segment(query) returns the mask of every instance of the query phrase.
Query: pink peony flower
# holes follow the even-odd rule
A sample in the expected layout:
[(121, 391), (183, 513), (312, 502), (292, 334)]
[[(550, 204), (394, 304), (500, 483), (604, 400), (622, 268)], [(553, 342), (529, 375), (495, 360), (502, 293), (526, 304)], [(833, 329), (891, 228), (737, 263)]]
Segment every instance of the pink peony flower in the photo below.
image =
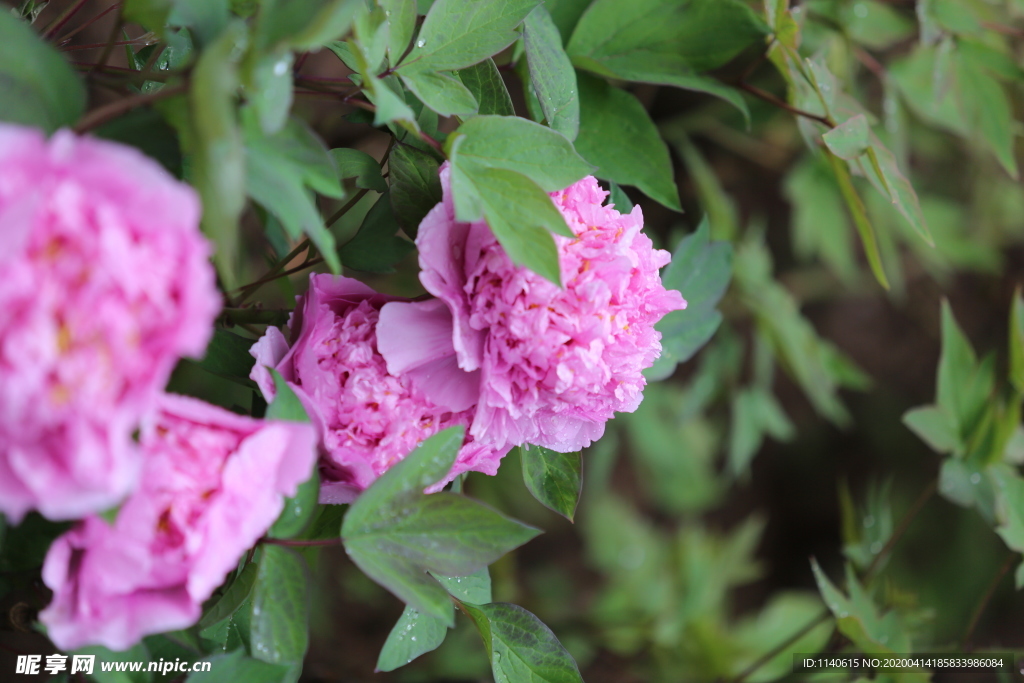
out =
[(0, 510), (16, 522), (31, 508), (55, 520), (72, 518), (117, 504), (134, 484), (139, 462), (131, 436), (181, 355), (200, 355), (206, 346), (220, 302), (208, 257), (210, 248), (198, 230), (200, 209), (195, 192), (134, 149), (61, 131), (47, 141), (39, 131), (0, 123), (0, 363)]
[[(605, 422), (616, 412), (632, 412), (639, 406), (645, 381), (642, 373), (661, 354), (660, 335), (653, 327), (666, 313), (687, 306), (678, 291), (664, 289), (658, 271), (671, 260), (668, 251), (656, 250), (641, 230), (644, 224), (639, 206), (626, 216), (603, 204), (607, 194), (591, 176), (551, 196), (577, 238), (554, 237), (558, 247), (563, 288), (512, 262), (485, 223), (456, 222), (447, 167), (441, 167), (444, 201), (430, 211), (419, 228), (417, 240), (423, 286), (446, 304), (445, 311), (433, 302), (393, 302), (383, 306), (378, 342), (390, 372), (397, 375), (426, 365), (458, 365), (465, 377), (473, 377), (476, 412), (469, 432), (476, 440), (503, 449), (528, 442), (566, 453), (587, 446), (603, 434)], [(429, 316), (439, 330), (448, 322), (447, 346), (420, 344), (416, 331)], [(437, 405), (448, 405), (447, 395), (413, 374), (413, 384)]]
[(43, 580), (54, 592), (53, 602), (39, 615), (55, 645), (66, 650), (97, 643), (114, 650), (125, 650), (147, 635), (188, 627), (200, 618), (203, 603), (237, 565), (243, 554), (263, 535), (281, 513), (285, 497), (294, 495), (299, 485), (310, 476), (315, 460), (316, 436), (311, 424), (253, 420), (185, 396), (163, 395), (155, 418), (143, 428), (140, 445), (145, 457), (140, 487), (126, 500), (112, 526), (96, 515), (87, 518), (52, 544), (43, 567)]
[[(409, 454), (420, 442), (448, 426), (470, 424), (474, 378), (454, 367), (454, 358), (420, 368), (405, 376), (388, 372), (376, 335), (382, 306), (397, 298), (379, 294), (357, 280), (331, 275), (311, 275), (308, 293), (298, 298), (298, 306), (290, 322), (291, 345), (278, 328), (270, 328), (249, 352), (258, 360), (251, 375), (269, 401), (274, 397), (274, 383), (268, 368), (277, 369), (299, 397), (321, 435), (321, 503), (342, 503), (350, 501), (397, 461)], [(427, 311), (438, 307), (442, 323), (436, 325), (437, 315), (427, 315), (421, 321), (409, 320), (410, 342), (427, 347), (451, 345), (451, 320), (443, 303), (425, 302)], [(469, 439), (463, 446), (447, 479), (431, 488), (436, 491), (457, 474), (471, 470), (494, 474), (506, 449), (500, 452)], [(412, 385), (413, 378), (444, 399), (444, 407), (424, 398), (423, 391)]]

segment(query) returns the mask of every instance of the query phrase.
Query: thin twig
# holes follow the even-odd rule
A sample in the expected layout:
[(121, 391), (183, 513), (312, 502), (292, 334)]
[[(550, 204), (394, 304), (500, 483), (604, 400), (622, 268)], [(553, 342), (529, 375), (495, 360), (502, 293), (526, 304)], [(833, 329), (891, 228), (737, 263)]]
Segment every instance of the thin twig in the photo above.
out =
[(105, 65), (113, 50), (114, 44), (124, 24), (123, 17), (123, 5), (118, 10), (117, 18), (113, 26), (103, 51), (97, 61), (97, 66), (93, 68), (93, 71)]
[(909, 528), (911, 524), (926, 504), (936, 492), (938, 487), (937, 477), (928, 484), (902, 518), (899, 524), (880, 551), (874, 558), (865, 572), (864, 577), (865, 582), (871, 581), (879, 568), (883, 559), (887, 556)]
[(83, 7), (87, 0), (79, 0), (70, 6), (62, 13), (52, 21), (50, 25), (46, 27), (43, 32), (43, 37), (49, 40)]
[(62, 46), (67, 44), (70, 40), (73, 37), (86, 28), (87, 28), (110, 12), (120, 7), (122, 3), (114, 3), (98, 14), (76, 27), (56, 41), (57, 44)]
[(361, 189), (349, 201), (329, 218), (325, 223), (329, 228), (332, 225), (351, 209), (367, 194), (368, 190), (366, 189)]
[(339, 545), (343, 544), (341, 538), (319, 539), (302, 540), (296, 539), (280, 539), (268, 537), (263, 537), (257, 543), (264, 544), (278, 545), (292, 547), (309, 547)]
[(133, 109), (151, 104), (155, 102), (175, 96), (186, 91), (188, 86), (185, 82), (172, 86), (166, 86), (156, 91), (122, 99), (96, 109), (88, 113), (74, 126), (73, 130), (78, 133), (86, 132), (103, 124)]
[(831, 612), (826, 610), (813, 620), (809, 622), (803, 627), (794, 633), (788, 638), (750, 665), (736, 677), (732, 679), (732, 683), (741, 683), (759, 669), (784, 651), (798, 640), (825, 621), (831, 616)]
[(999, 585), (1004, 577), (1011, 567), (1016, 556), (1016, 553), (1010, 552), (1007, 556), (990, 583), (973, 613), (961, 643), (961, 652), (970, 652), (969, 646), (972, 635), (979, 622), (981, 617)]
[(787, 111), (795, 115), (801, 116), (818, 122), (829, 127), (833, 127), (832, 122), (827, 118), (798, 108), (793, 106), (772, 94), (757, 87), (744, 82), (741, 82), (736, 85), (741, 89), (756, 97)]
[[(145, 46), (153, 44), (150, 39), (140, 38), (130, 40), (112, 42), (112, 46)], [(108, 43), (93, 43), (95, 44), (77, 45), (61, 48), (62, 52), (78, 51), (102, 48), (106, 47)]]
[[(934, 479), (929, 483), (904, 515), (896, 529), (887, 542), (873, 560), (866, 571), (864, 577), (865, 582), (870, 581), (874, 574), (880, 566), (881, 560), (889, 554), (908, 529), (910, 525), (937, 490), (938, 480)], [(737, 677), (732, 679), (732, 683), (740, 683), (751, 675), (819, 624), (826, 620), (832, 614), (827, 610), (798, 630), (795, 634), (760, 658), (752, 664)]]

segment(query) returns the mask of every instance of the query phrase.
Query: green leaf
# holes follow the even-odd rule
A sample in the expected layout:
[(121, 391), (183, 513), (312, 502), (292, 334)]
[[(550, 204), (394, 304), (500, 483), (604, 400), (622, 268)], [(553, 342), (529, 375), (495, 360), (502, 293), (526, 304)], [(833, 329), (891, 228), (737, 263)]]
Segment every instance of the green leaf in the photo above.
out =
[[(547, 194), (535, 183), (524, 175), (506, 169), (471, 166), (466, 170), (462, 165), (460, 155), (453, 156), (452, 176), (452, 189), (457, 214), (461, 220), (478, 220), (481, 216), (485, 218), (493, 233), (514, 263), (525, 267), (561, 286), (561, 276), (557, 248), (550, 232), (562, 234), (569, 230), (562, 215)], [(467, 205), (479, 207), (479, 211), (462, 209)]]
[(460, 600), (481, 604), (492, 602), (492, 585), (489, 570), (485, 567), (467, 576), (451, 577), (434, 574), (435, 578), (448, 590), (449, 594)]
[[(422, 654), (436, 649), (444, 640), (448, 630), (443, 620), (427, 615), (423, 615), (407, 605), (401, 617), (391, 631), (378, 659), (377, 671), (391, 671), (411, 661)], [(456, 599), (485, 603), (491, 601), (491, 587), (489, 573), (485, 567), (478, 572), (465, 577), (454, 577), (434, 576)]]
[(52, 132), (62, 127), (74, 124), (84, 111), (86, 102), (85, 89), (61, 55), (40, 39), (26, 23), (16, 18), (9, 11), (0, 11), (0, 91), (4, 95), (0, 100), (0, 120), (42, 128), (45, 132)]
[(558, 30), (544, 5), (538, 5), (527, 18), (524, 25), (524, 43), (531, 82), (548, 125), (564, 135), (570, 140), (574, 140), (578, 134), (580, 105), (575, 71), (562, 45), (562, 40)]
[(275, 383), (275, 399), (267, 408), (265, 418), (269, 420), (282, 420), (307, 423), (311, 421), (299, 398), (277, 370), (271, 368), (270, 371)]
[(962, 448), (962, 443), (956, 432), (955, 425), (942, 409), (937, 406), (923, 406), (911, 410), (904, 414), (902, 420), (904, 424), (929, 445), (932, 449), (941, 454), (949, 453)]
[(442, 116), (463, 116), (475, 113), (479, 107), (473, 95), (459, 79), (447, 74), (426, 69), (414, 70), (409, 69), (398, 72), (403, 84), (411, 91), (428, 107)]
[(339, 250), (342, 261), (347, 267), (365, 272), (384, 273), (393, 272), (395, 264), (416, 248), (414, 243), (397, 235), (400, 228), (396, 220), (388, 191), (386, 191), (367, 213), (357, 234)]
[(530, 493), (543, 505), (572, 521), (577, 507), (582, 489), (582, 456), (581, 452), (561, 453), (537, 446), (524, 446), (520, 451), (524, 480)]
[(221, 329), (216, 329), (206, 350), (205, 357), (197, 364), (205, 370), (219, 376), (250, 384), (249, 375), (255, 362), (249, 352), (255, 341)]
[(1011, 306), (1009, 347), (1010, 361), (1010, 382), (1019, 394), (1024, 394), (1024, 298), (1019, 286), (1015, 292)]
[(254, 62), (245, 82), (248, 104), (254, 110), (261, 129), (266, 134), (272, 134), (280, 130), (287, 122), (293, 99), (292, 67), (294, 59), (293, 54), (287, 50), (264, 55)]
[(915, 23), (891, 6), (877, 0), (858, 0), (859, 4), (843, 5), (840, 10), (840, 21), (845, 33), (855, 42), (874, 50), (883, 50), (912, 36), (915, 31)]
[(772, 265), (770, 255), (763, 244), (750, 239), (736, 250), (733, 272), (741, 299), (754, 314), (761, 332), (770, 343), (782, 366), (798, 383), (818, 412), (838, 424), (846, 423), (849, 417), (837, 394), (838, 386), (857, 386), (863, 378), (850, 361), (829, 343), (819, 337), (808, 320), (801, 315), (797, 304), (788, 290), (771, 277)]
[(388, 21), (389, 31), (387, 52), (392, 66), (397, 66), (400, 59), (408, 47), (416, 28), (417, 12), (417, 0), (379, 0), (380, 6), (385, 10)]
[(159, 112), (153, 109), (138, 109), (122, 116), (93, 131), (96, 136), (130, 145), (137, 148), (145, 154), (155, 159), (169, 172), (177, 178), (181, 178), (183, 169), (182, 154), (177, 133)]
[(849, 232), (850, 227), (846, 209), (834, 175), (823, 156), (813, 155), (794, 167), (784, 181), (785, 196), (792, 206), (791, 232), (796, 253), (804, 262), (820, 258), (847, 284), (852, 284), (857, 277), (859, 271), (854, 255)]
[(852, 161), (866, 153), (869, 145), (869, 126), (865, 114), (858, 114), (823, 134), (822, 138), (828, 148), (833, 154), (841, 159)]
[[(197, 44), (208, 49), (225, 31), (229, 29), (231, 16), (229, 0), (171, 0), (171, 10), (166, 22), (173, 26), (187, 27), (196, 38)], [(158, 25), (155, 29), (159, 31), (162, 27)]]
[(408, 235), (415, 237), (420, 222), (432, 208), (441, 202), (443, 197), (439, 174), (440, 163), (431, 155), (409, 146), (400, 143), (395, 145), (389, 157), (389, 165), (392, 209), (399, 224)]
[(716, 306), (728, 287), (732, 272), (732, 247), (727, 241), (710, 242), (708, 221), (705, 217), (696, 231), (681, 241), (661, 278), (664, 286), (681, 292), (687, 303), (686, 309), (668, 313), (655, 327), (662, 335), (662, 353), (654, 366), (644, 373), (648, 380), (657, 381), (671, 376), (677, 364), (688, 360), (709, 341), (721, 323), (722, 317)]
[(833, 170), (843, 198), (859, 234), (867, 258), (873, 274), (881, 286), (887, 290), (890, 286), (882, 262), (874, 229), (869, 219), (863, 202), (855, 188), (847, 166), (835, 155), (830, 151), (826, 151), (826, 156)]
[(524, 681), (543, 683), (583, 683), (575, 661), (556, 638), (553, 632), (534, 615), (521, 607), (505, 603), (496, 603), (477, 605), (461, 602), (460, 606), (473, 621), (481, 635), (488, 652), (495, 683), (517, 683)]
[(578, 79), (581, 100), (580, 131), (575, 143), (576, 150), (586, 161), (597, 167), (594, 176), (624, 185), (635, 186), (653, 199), (674, 211), (681, 211), (671, 160), (668, 149), (647, 112), (636, 97), (601, 80), (579, 74)]
[(349, 31), (357, 12), (364, 4), (361, 0), (262, 0), (260, 13), (256, 21), (255, 38), (259, 50), (267, 52), (282, 48), (298, 51), (309, 51), (325, 46), (341, 37)]
[(1010, 176), (1017, 180), (1019, 176), (1014, 150), (1015, 136), (1015, 123), (1011, 104), (1004, 89), (996, 79), (991, 76), (977, 58), (972, 58), (972, 54), (960, 54), (955, 58), (955, 68), (958, 102), (968, 125), (973, 129)]
[(197, 625), (197, 629), (202, 633), (228, 619), (237, 612), (242, 605), (250, 598), (256, 581), (258, 568), (255, 563), (248, 563), (232, 581), (228, 588), (214, 604), (206, 610)]
[(990, 523), (994, 522), (996, 506), (996, 490), (992, 475), (999, 471), (993, 467), (982, 471), (960, 459), (952, 458), (945, 458), (940, 469), (938, 490), (947, 499), (966, 508), (975, 507), (985, 520)]
[(459, 495), (448, 493), (423, 494), (421, 490), (446, 476), (463, 441), (463, 428), (446, 429), (424, 441), (413, 453), (394, 465), (353, 503), (343, 521), (342, 535), (348, 555), (365, 573), (422, 614), (436, 617), (449, 625), (453, 623), (452, 605), (441, 585), (425, 572), (430, 571), (447, 576), (468, 575), (486, 566), (508, 551), (534, 537), (539, 531), (518, 523), (481, 504)]
[(870, 164), (864, 164), (862, 160), (858, 162), (871, 183), (882, 195), (888, 197), (912, 228), (930, 245), (935, 244), (928, 228), (916, 193), (907, 177), (900, 171), (895, 157), (873, 134), (868, 154), (872, 157)]
[(392, 671), (412, 661), (423, 654), (434, 650), (442, 644), (447, 634), (447, 626), (443, 620), (427, 615), (422, 615), (408, 604), (392, 629), (379, 655), (376, 666), (376, 671)]
[(894, 611), (882, 616), (862, 587), (854, 574), (851, 566), (847, 564), (847, 588), (849, 596), (845, 595), (834, 586), (818, 565), (817, 561), (812, 559), (812, 569), (820, 591), (826, 604), (835, 617), (838, 630), (847, 637), (865, 654), (884, 654), (907, 651), (909, 645), (905, 629)]
[(728, 457), (729, 468), (734, 475), (738, 475), (746, 470), (749, 464), (760, 448), (766, 434), (782, 441), (791, 439), (795, 431), (793, 426), (774, 397), (763, 388), (755, 387), (741, 390), (733, 399)]
[(590, 5), (592, 0), (545, 0), (545, 7), (551, 15), (554, 23), (559, 30), (563, 43), (567, 42), (583, 14)]
[(286, 499), (284, 508), (278, 518), (267, 532), (268, 536), (275, 538), (292, 538), (298, 535), (307, 528), (317, 512), (317, 506), (319, 497), (320, 481), (318, 471), (314, 466), (308, 479), (299, 486), (295, 495)]
[(453, 70), (468, 67), (496, 54), (516, 40), (519, 35), (515, 30), (540, 0), (480, 0), (470, 3), (460, 0), (436, 0), (425, 18), (414, 47), (401, 69), (415, 63), (421, 68), (429, 68), (435, 70)]
[[(1000, 469), (995, 471), (995, 476), (1000, 498), (1000, 523), (996, 530), (1009, 549), (1024, 553), (1024, 480), (1014, 472)], [(1018, 569), (1017, 576), (1017, 586), (1019, 590), (1021, 584), (1022, 570)]]
[(338, 171), (338, 177), (343, 179), (354, 178), (356, 187), (384, 193), (389, 187), (382, 177), (381, 167), (377, 160), (365, 152), (350, 148), (340, 148), (329, 151)]
[(602, 76), (667, 85), (708, 93), (730, 102), (747, 116), (746, 106), (737, 90), (697, 73), (721, 66), (747, 47), (759, 42), (769, 30), (763, 21), (740, 0), (639, 0), (624, 4), (616, 0), (595, 0), (582, 16), (567, 46), (567, 51), (577, 66)]
[(634, 205), (624, 190), (616, 183), (608, 180), (610, 193), (608, 199), (608, 203), (617, 209), (620, 213), (625, 214), (629, 213), (633, 210)]
[(293, 118), (281, 131), (271, 136), (264, 136), (247, 126), (246, 164), (248, 193), (253, 199), (278, 219), (292, 238), (308, 235), (333, 272), (339, 273), (341, 268), (333, 235), (327, 230), (311, 190), (337, 199), (344, 196), (334, 163), (326, 147), (307, 126)]
[(239, 255), (239, 218), (245, 205), (246, 181), (246, 156), (235, 110), (235, 93), (239, 85), (237, 62), (239, 54), (246, 44), (246, 31), (243, 23), (232, 23), (226, 31), (202, 53), (192, 73), (189, 99), (194, 146), (191, 166), (193, 183), (199, 192), (203, 208), (202, 229), (216, 246), (214, 257), (223, 286), (227, 289), (235, 288), (236, 266)]
[[(500, 116), (475, 116), (465, 121), (449, 139), (450, 155), (464, 170), (492, 168), (514, 171), (531, 179), (546, 192), (560, 191), (589, 174), (591, 168), (563, 135), (551, 129), (523, 118)], [(455, 139), (459, 145), (455, 151)]]
[(457, 72), (462, 82), (470, 92), (479, 104), (479, 114), (486, 115), (515, 116), (512, 100), (501, 75), (492, 59), (486, 59), (479, 63), (461, 70)]
[(936, 388), (936, 403), (951, 420), (954, 433), (959, 437), (964, 438), (968, 436), (969, 430), (982, 406), (972, 400), (972, 392), (968, 390), (974, 383), (978, 370), (977, 358), (969, 342), (955, 320), (949, 302), (944, 300), (942, 304), (942, 348), (937, 373)]
[(242, 650), (237, 650), (227, 654), (212, 656), (202, 661), (209, 661), (211, 665), (209, 671), (191, 673), (186, 679), (187, 683), (221, 683), (225, 681), (243, 681), (247, 683), (282, 683), (290, 678), (292, 671), (292, 667), (279, 664), (275, 664), (246, 657)]
[(280, 664), (301, 664), (307, 650), (309, 639), (308, 629), (310, 602), (306, 564), (298, 554), (287, 548), (278, 545), (264, 544), (256, 581), (253, 591), (250, 636), (253, 656), (262, 661)]

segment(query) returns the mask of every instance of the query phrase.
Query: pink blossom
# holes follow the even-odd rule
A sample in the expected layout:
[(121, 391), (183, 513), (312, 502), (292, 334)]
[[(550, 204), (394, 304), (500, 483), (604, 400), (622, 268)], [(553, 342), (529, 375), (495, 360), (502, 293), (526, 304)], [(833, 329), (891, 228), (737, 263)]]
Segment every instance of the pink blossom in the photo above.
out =
[[(409, 454), (423, 440), (449, 426), (470, 424), (474, 378), (458, 370), (449, 354), (439, 365), (429, 363), (403, 374), (390, 372), (379, 349), (376, 331), (382, 318), (381, 307), (397, 298), (379, 294), (356, 280), (339, 276), (312, 275), (307, 294), (298, 298), (298, 305), (290, 323), (290, 345), (280, 330), (271, 327), (249, 352), (258, 360), (251, 375), (269, 401), (274, 397), (274, 384), (268, 368), (275, 368), (297, 393), (321, 435), (321, 503), (349, 502), (392, 465)], [(410, 342), (424, 348), (451, 346), (451, 319), (444, 305), (434, 301), (439, 316), (427, 315), (409, 321)], [(471, 469), (494, 474), (503, 453), (470, 440), (462, 447), (448, 478), (432, 488), (437, 489), (457, 474)], [(413, 386), (413, 378), (444, 399), (444, 407), (424, 398), (423, 391)], [(433, 313), (432, 304), (425, 302), (427, 310)]]
[(310, 476), (316, 456), (316, 431), (308, 424), (250, 419), (185, 396), (163, 395), (155, 418), (142, 429), (141, 446), (145, 459), (140, 486), (124, 503), (112, 526), (96, 515), (87, 518), (52, 544), (43, 567), (43, 580), (54, 592), (53, 602), (39, 615), (55, 645), (66, 650), (98, 643), (116, 651), (127, 649), (146, 635), (189, 627), (200, 618), (203, 603), (237, 565), (243, 554), (262, 536), (283, 510), (284, 498), (295, 494), (298, 485)]
[[(475, 376), (476, 412), (469, 432), (476, 440), (503, 449), (528, 442), (564, 452), (580, 449), (600, 437), (615, 412), (634, 412), (641, 400), (645, 382), (642, 372), (661, 354), (660, 335), (653, 327), (666, 313), (687, 306), (678, 291), (664, 289), (658, 271), (671, 260), (669, 252), (654, 249), (650, 239), (642, 233), (643, 219), (639, 206), (626, 215), (603, 203), (607, 195), (592, 176), (550, 196), (577, 238), (556, 237), (563, 288), (512, 262), (485, 223), (456, 222), (447, 167), (441, 167), (444, 201), (431, 210), (419, 227), (417, 241), (423, 286), (447, 305), (451, 334), (446, 350), (417, 343), (416, 321), (425, 316), (432, 302), (388, 303), (383, 309), (377, 338), (390, 370), (397, 373), (426, 362), (457, 364), (465, 376)], [(426, 383), (414, 381), (430, 401), (447, 406), (447, 397)]]
[(196, 193), (133, 148), (60, 131), (47, 141), (37, 130), (0, 123), (0, 373), (0, 510), (16, 522), (32, 508), (53, 519), (72, 518), (116, 504), (134, 485), (139, 462), (131, 436), (182, 355), (202, 355), (220, 304), (209, 259), (209, 246), (198, 230), (200, 210)]

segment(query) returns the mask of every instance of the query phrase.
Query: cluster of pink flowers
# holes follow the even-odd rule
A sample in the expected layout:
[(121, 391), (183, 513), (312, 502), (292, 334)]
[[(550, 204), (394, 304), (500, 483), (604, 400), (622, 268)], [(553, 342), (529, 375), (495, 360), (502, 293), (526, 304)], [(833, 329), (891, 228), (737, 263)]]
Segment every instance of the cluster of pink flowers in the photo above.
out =
[(496, 472), (501, 459), (514, 445), (535, 444), (563, 452), (578, 450), (598, 439), (615, 412), (631, 412), (639, 406), (645, 381), (642, 372), (660, 355), (660, 335), (653, 326), (668, 312), (686, 307), (679, 292), (663, 288), (658, 272), (670, 259), (668, 252), (657, 250), (643, 233), (640, 207), (625, 215), (604, 204), (607, 194), (590, 176), (551, 196), (576, 238), (556, 237), (563, 287), (513, 263), (485, 222), (468, 223), (456, 221), (447, 166), (441, 169), (444, 200), (426, 216), (417, 233), (422, 284), (436, 298), (414, 301), (381, 295), (352, 279), (315, 274), (290, 323), (291, 343), (274, 327), (251, 350), (257, 361), (252, 377), (269, 398), (274, 388), (267, 367), (276, 368), (299, 395), (321, 434), (322, 502), (347, 502), (422, 440), (445, 427), (459, 423), (469, 427), (465, 443), (446, 481), (463, 471)]
[[(124, 650), (146, 635), (190, 626), (199, 618), (202, 605), (279, 515), (285, 501), (312, 472), (316, 456), (316, 432), (310, 424), (257, 420), (239, 416), (198, 400), (163, 393), (172, 369), (182, 355), (200, 356), (207, 345), (220, 304), (207, 243), (198, 230), (200, 207), (195, 191), (131, 148), (61, 131), (48, 140), (35, 130), (0, 123), (0, 351), (0, 510), (16, 524), (31, 509), (53, 519), (83, 519), (52, 545), (43, 567), (43, 579), (54, 592), (54, 600), (40, 616), (56, 646), (69, 649), (93, 643)], [(122, 503), (113, 524), (96, 514)]]
[(209, 246), (197, 230), (200, 208), (194, 191), (132, 148), (60, 132), (48, 141), (36, 130), (0, 124), (0, 295), (0, 510), (15, 522), (33, 508), (54, 519), (70, 519), (117, 503), (135, 484), (140, 460), (131, 435), (163, 387), (180, 355), (202, 355), (221, 303), (208, 262)]
[[(170, 373), (181, 356), (202, 354), (220, 304), (207, 244), (198, 231), (200, 206), (194, 191), (131, 148), (61, 132), (48, 140), (34, 130), (0, 124), (0, 377), (0, 510), (16, 523), (31, 509), (53, 519), (81, 520), (51, 546), (42, 573), (55, 598), (40, 616), (55, 644), (68, 649), (96, 643), (124, 650), (144, 636), (195, 624), (206, 601), (271, 525), (319, 460), (322, 502), (348, 503), (426, 438), (449, 426), (464, 425), (468, 432), (450, 473), (427, 490), (438, 490), (460, 472), (494, 473), (510, 447), (530, 443), (568, 452), (597, 440), (614, 412), (635, 410), (641, 399), (645, 370), (661, 352), (655, 323), (668, 312), (686, 307), (679, 293), (663, 288), (657, 271), (670, 259), (643, 235), (640, 208), (626, 215), (603, 203), (607, 195), (591, 177), (551, 196), (576, 237), (557, 237), (562, 288), (513, 263), (484, 222), (466, 223), (455, 220), (447, 166), (441, 169), (444, 200), (427, 215), (418, 232), (422, 284), (435, 298), (412, 300), (379, 294), (355, 279), (314, 274), (289, 323), (289, 338), (273, 327), (253, 346), (253, 378), (269, 401), (276, 393), (271, 369), (278, 371), (301, 400), (313, 424), (246, 418), (192, 398), (163, 393)], [(111, 522), (98, 514), (120, 504)]]
[(262, 536), (282, 511), (285, 497), (294, 495), (299, 485), (309, 477), (314, 464), (316, 435), (310, 425), (250, 419), (184, 396), (163, 395), (157, 412), (142, 430), (141, 446), (146, 456), (141, 483), (120, 508), (113, 526), (98, 516), (90, 516), (54, 543), (43, 567), (43, 580), (55, 591), (52, 603), (40, 616), (54, 642), (67, 649), (98, 643), (114, 650), (126, 650), (145, 635), (186, 628), (200, 619), (202, 604), (238, 565), (240, 557)]

